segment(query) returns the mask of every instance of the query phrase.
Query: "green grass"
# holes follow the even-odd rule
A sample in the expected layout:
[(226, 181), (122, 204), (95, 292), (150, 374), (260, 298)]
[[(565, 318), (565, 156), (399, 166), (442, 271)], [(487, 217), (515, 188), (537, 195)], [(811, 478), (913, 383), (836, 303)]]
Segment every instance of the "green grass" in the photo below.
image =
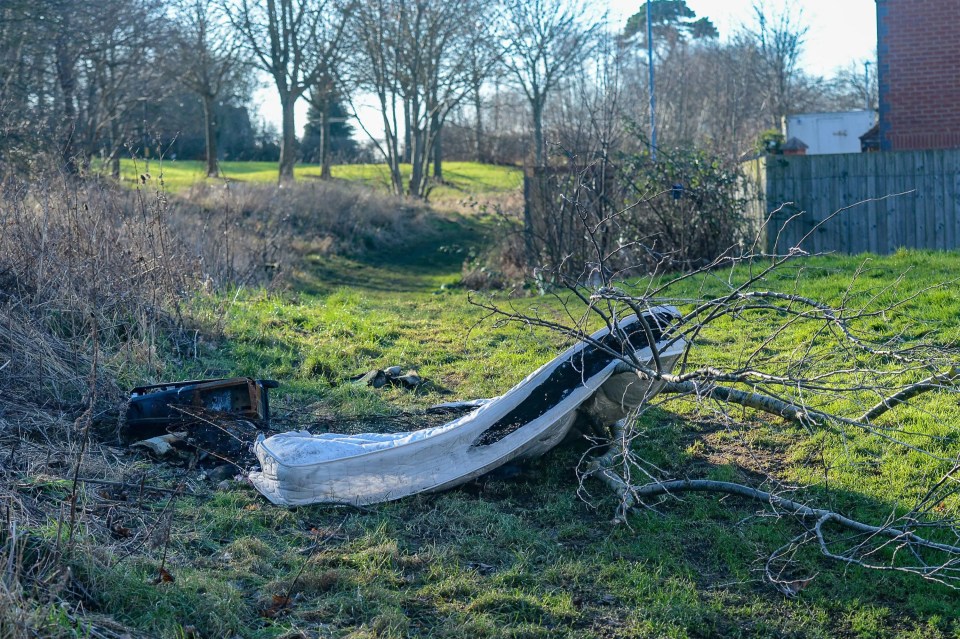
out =
[[(629, 527), (610, 523), (616, 505), (601, 485), (588, 481), (589, 502), (578, 499), (574, 469), (585, 449), (578, 445), (557, 449), (518, 477), (357, 510), (320, 505), (292, 510), (273, 507), (247, 486), (179, 500), (167, 563), (177, 582), (160, 586), (148, 585), (160, 552), (150, 553), (97, 576), (98, 601), (126, 623), (172, 637), (190, 625), (203, 636), (278, 637), (302, 628), (321, 628), (321, 636), (366, 637), (960, 637), (960, 606), (951, 591), (912, 576), (840, 566), (808, 548), (797, 557), (802, 573), (819, 575), (797, 599), (786, 599), (761, 580), (766, 556), (801, 530), (795, 522), (759, 516), (756, 505), (709, 495), (690, 495), (632, 515)], [(457, 262), (441, 251), (423, 246), (407, 254), (383, 255), (369, 263), (319, 257), (304, 272), (295, 294), (244, 291), (231, 296), (221, 339), (209, 342), (199, 361), (183, 363), (183, 377), (212, 372), (273, 377), (284, 383), (274, 397), (278, 414), (387, 415), (453, 398), (488, 396), (503, 392), (562, 347), (560, 338), (516, 326), (494, 327), (454, 284)], [(830, 487), (810, 490), (804, 497), (877, 522), (928, 483), (938, 469), (930, 460), (883, 447), (873, 437), (808, 433), (775, 420), (747, 418), (748, 429), (719, 427), (682, 405), (648, 412), (638, 452), (671, 474), (754, 481), (750, 458), (769, 459), (782, 479), (803, 484), (821, 484), (820, 458), (831, 462)], [(960, 270), (960, 255), (904, 252), (888, 258), (872, 258), (859, 285), (866, 294), (906, 271), (904, 290), (943, 280)], [(948, 291), (931, 290), (901, 309), (922, 322), (923, 330), (948, 342), (960, 338), (960, 301)], [(843, 295), (863, 257), (813, 259), (798, 282), (798, 292), (828, 299)], [(433, 383), (420, 393), (360, 388), (345, 382), (350, 375), (393, 364), (414, 368)], [(960, 421), (960, 411), (953, 396), (931, 395), (922, 410), (905, 409), (915, 429), (949, 436)], [(730, 361), (769, 329), (751, 324), (739, 332), (727, 327), (703, 338), (703, 356)], [(557, 313), (547, 298), (500, 298), (500, 302)], [(273, 597), (292, 591), (293, 604), (278, 615), (264, 617)], [(203, 323), (214, 323), (217, 304), (199, 300), (193, 311)], [(954, 437), (943, 442), (943, 453), (960, 453)], [(433, 264), (408, 271), (409, 263)], [(462, 221), (464, 236), (476, 231)]]
[[(802, 574), (818, 576), (796, 599), (786, 599), (761, 579), (768, 555), (803, 530), (796, 522), (760, 516), (756, 504), (708, 495), (687, 495), (632, 514), (628, 526), (611, 523), (617, 504), (602, 484), (588, 480), (581, 496), (575, 469), (587, 449), (580, 443), (557, 449), (510, 480), (492, 480), (435, 495), (421, 495), (367, 509), (318, 506), (290, 509), (274, 507), (244, 483), (217, 492), (193, 470), (157, 465), (150, 481), (174, 485), (186, 477), (193, 492), (167, 507), (167, 497), (149, 496), (125, 525), (145, 544), (133, 555), (81, 534), (73, 571), (84, 585), (85, 605), (145, 631), (161, 636), (336, 637), (923, 637), (960, 637), (960, 605), (953, 592), (915, 577), (842, 566), (807, 548), (796, 558)], [(343, 430), (389, 428), (391, 416), (455, 398), (487, 397), (502, 393), (565, 346), (563, 338), (516, 324), (497, 326), (458, 284), (461, 265), (494, 230), (491, 219), (448, 216), (436, 221), (436, 235), (398, 249), (356, 258), (311, 255), (292, 278), (292, 291), (241, 289), (193, 300), (182, 309), (200, 330), (198, 358), (178, 360), (168, 351), (165, 378), (246, 374), (280, 381), (271, 406), (282, 421), (321, 422)], [(756, 482), (759, 468), (795, 484), (811, 486), (802, 497), (875, 522), (909, 501), (941, 470), (939, 464), (858, 433), (810, 433), (770, 418), (742, 414), (744, 427), (722, 425), (680, 402), (645, 413), (636, 451), (671, 475)], [(865, 298), (904, 274), (901, 290), (917, 290), (960, 273), (960, 254), (905, 251), (889, 257), (829, 257), (810, 260), (801, 272), (787, 270), (773, 282), (820, 299)], [(929, 290), (869, 328), (879, 334), (907, 330), (952, 345), (960, 338), (960, 299), (950, 288)], [(940, 436), (939, 451), (950, 458), (960, 453), (955, 434), (960, 415), (955, 395), (925, 396), (922, 409), (900, 409), (914, 431)], [(771, 333), (765, 322), (721, 323), (697, 343), (697, 357), (731, 364)], [(417, 392), (350, 385), (349, 376), (392, 365), (414, 368), (431, 383)], [(510, 187), (500, 168), (449, 164), (447, 176), (480, 193)], [(563, 319), (557, 299), (498, 295), (495, 302)], [(40, 477), (23, 489), (62, 502), (67, 488), (63, 481)], [(273, 180), (272, 165), (237, 166), (234, 178)], [(376, 167), (338, 167), (357, 180), (378, 180)], [(152, 584), (163, 555), (175, 582)], [(271, 612), (272, 601), (290, 593), (291, 606)], [(785, 331), (781, 350), (806, 335)], [(156, 534), (172, 521), (169, 547)], [(169, 168), (164, 166), (165, 180), (188, 179)], [(945, 504), (945, 515), (960, 515), (956, 501)], [(829, 463), (829, 487), (823, 487), (823, 461)], [(852, 273), (864, 270), (850, 292)]]
[[(437, 186), (431, 194), (434, 198), (449, 199), (482, 193), (515, 191), (522, 184), (522, 172), (516, 167), (488, 165), (471, 162), (446, 162), (444, 166), (444, 184)], [(205, 164), (199, 161), (165, 160), (161, 162), (123, 159), (121, 163), (121, 178), (125, 183), (136, 184), (140, 176), (148, 173), (154, 178), (161, 179), (166, 190), (174, 192), (208, 180), (205, 175)], [(222, 179), (250, 182), (276, 183), (279, 165), (274, 162), (222, 162), (220, 166), (223, 174)], [(373, 187), (386, 190), (389, 186), (389, 172), (385, 165), (364, 164), (360, 165), (337, 165), (332, 167), (333, 178), (365, 183)], [(295, 169), (295, 178), (300, 179), (319, 179), (320, 166), (298, 164)], [(401, 169), (405, 179), (409, 177), (410, 165), (402, 165)]]

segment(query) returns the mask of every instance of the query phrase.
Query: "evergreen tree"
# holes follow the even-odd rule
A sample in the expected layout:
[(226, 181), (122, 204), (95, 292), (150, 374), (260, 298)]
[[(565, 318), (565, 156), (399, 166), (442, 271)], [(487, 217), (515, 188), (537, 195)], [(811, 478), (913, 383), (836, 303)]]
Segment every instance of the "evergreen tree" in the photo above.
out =
[[(338, 97), (334, 97), (330, 102), (329, 113), (331, 122), (329, 126), (330, 136), (328, 151), (333, 161), (349, 161), (356, 157), (359, 151), (359, 145), (354, 137), (355, 127), (347, 120), (349, 114)], [(307, 116), (307, 122), (300, 148), (303, 163), (321, 163), (322, 155), (321, 143), (322, 139), (323, 117), (322, 108), (317, 104), (311, 104)]]
[[(654, 41), (666, 42), (672, 45), (689, 38), (694, 40), (718, 38), (719, 32), (709, 18), (696, 19), (696, 13), (687, 6), (686, 0), (651, 0), (651, 18)], [(640, 43), (646, 45), (646, 3), (638, 12), (628, 18), (623, 34), (625, 38), (638, 37)]]

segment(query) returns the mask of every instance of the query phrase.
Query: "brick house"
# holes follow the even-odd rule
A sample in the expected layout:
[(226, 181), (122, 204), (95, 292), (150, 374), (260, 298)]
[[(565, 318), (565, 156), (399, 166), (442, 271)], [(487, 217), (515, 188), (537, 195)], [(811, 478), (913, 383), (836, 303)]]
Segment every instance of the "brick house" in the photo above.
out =
[(880, 149), (890, 151), (944, 149), (960, 148), (960, 0), (876, 0), (877, 8), (880, 117)]

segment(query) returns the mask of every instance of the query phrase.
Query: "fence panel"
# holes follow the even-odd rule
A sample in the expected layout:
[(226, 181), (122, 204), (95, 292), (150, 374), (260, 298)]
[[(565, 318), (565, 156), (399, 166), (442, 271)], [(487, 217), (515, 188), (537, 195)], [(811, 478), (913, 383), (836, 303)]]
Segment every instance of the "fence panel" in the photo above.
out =
[[(797, 245), (809, 252), (890, 253), (901, 247), (939, 250), (960, 248), (960, 154), (959, 150), (805, 156), (770, 156), (750, 161), (744, 168), (755, 191), (746, 214), (752, 221), (759, 222), (775, 211), (764, 235), (765, 250), (783, 252)], [(832, 217), (834, 213), (847, 207), (845, 211)]]

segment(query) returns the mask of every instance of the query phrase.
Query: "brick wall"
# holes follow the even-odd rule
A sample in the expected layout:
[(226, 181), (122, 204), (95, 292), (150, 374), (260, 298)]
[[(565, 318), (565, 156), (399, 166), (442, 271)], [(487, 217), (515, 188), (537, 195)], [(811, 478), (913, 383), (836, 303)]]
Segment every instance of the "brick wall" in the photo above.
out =
[(877, 0), (878, 22), (878, 67), (880, 83), (880, 124), (881, 146), (882, 150), (912, 150), (960, 148), (960, 0)]

